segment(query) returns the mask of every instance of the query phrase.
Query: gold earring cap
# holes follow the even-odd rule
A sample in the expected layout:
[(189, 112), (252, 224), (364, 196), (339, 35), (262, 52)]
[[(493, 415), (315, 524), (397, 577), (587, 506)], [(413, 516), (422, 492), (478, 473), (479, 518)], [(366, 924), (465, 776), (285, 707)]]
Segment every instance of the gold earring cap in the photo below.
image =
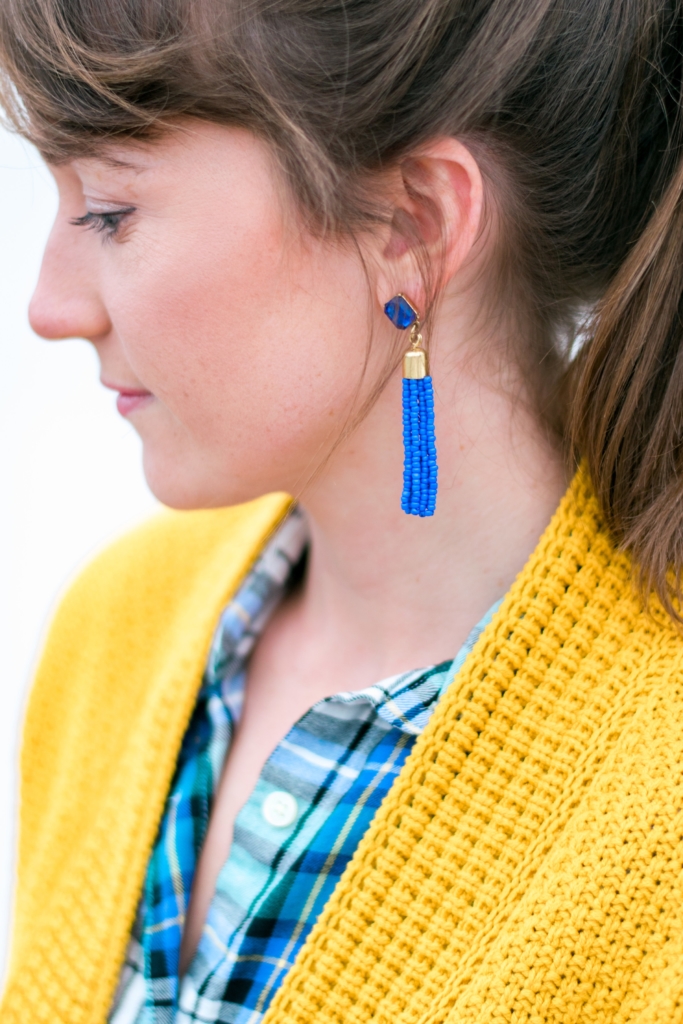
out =
[(414, 348), (407, 351), (403, 358), (403, 377), (407, 379), (422, 379), (428, 375), (428, 363), (426, 351), (420, 348)]

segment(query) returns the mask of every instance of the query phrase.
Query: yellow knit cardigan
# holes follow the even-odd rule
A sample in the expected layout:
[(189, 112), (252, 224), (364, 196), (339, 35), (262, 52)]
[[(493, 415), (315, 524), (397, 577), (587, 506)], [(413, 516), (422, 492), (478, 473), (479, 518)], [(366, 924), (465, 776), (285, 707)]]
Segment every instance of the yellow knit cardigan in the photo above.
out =
[[(631, 585), (629, 560), (611, 544), (587, 480), (580, 472), (525, 568), (421, 736), (266, 1016), (266, 1024), (490, 1024), (594, 1022), (664, 1024), (683, 1021), (683, 641), (657, 605), (646, 614)], [(0, 1019), (3, 1024), (102, 1024), (112, 997), (152, 843), (217, 616), (287, 508), (287, 497), (276, 495), (230, 511), (165, 514), (107, 550), (76, 582), (56, 614), (30, 700), (23, 743), (20, 845), (13, 953)]]

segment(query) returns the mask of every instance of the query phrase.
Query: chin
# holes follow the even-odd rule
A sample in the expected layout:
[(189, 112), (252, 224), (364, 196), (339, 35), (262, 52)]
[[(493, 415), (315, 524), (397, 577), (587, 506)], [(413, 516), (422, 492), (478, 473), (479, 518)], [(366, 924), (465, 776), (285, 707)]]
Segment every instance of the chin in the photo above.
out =
[(237, 475), (231, 476), (226, 473), (218, 480), (215, 474), (198, 472), (197, 461), (189, 465), (180, 460), (154, 458), (145, 451), (143, 458), (143, 467), (146, 481), (153, 495), (164, 505), (170, 508), (184, 511), (227, 507), (247, 502), (279, 488), (269, 486), (265, 483), (244, 483)]

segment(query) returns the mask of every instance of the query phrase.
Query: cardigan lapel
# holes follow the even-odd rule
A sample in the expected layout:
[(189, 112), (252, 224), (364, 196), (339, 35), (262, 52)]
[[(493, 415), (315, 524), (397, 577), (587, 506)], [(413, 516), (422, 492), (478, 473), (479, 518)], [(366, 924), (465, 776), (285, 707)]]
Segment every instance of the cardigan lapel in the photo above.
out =
[(194, 513), (166, 513), (107, 550), (78, 580), (61, 605), (45, 647), (28, 708), (22, 757), (23, 774), (19, 880), (12, 964), (1, 1015), (5, 1024), (42, 1020), (72, 1024), (103, 1021), (110, 1004), (149, 857), (181, 743), (194, 703), (213, 631), (222, 609), (287, 511), (291, 500), (284, 495), (274, 495), (235, 509)]
[(657, 980), (668, 960), (663, 954), (679, 907), (683, 848), (679, 825), (683, 794), (683, 642), (654, 599), (648, 615), (632, 586), (630, 561), (612, 545), (586, 474), (580, 471), (527, 564), (441, 702), (372, 823), (261, 1024), (470, 1024), (494, 1021), (617, 1021), (629, 1000), (641, 999), (646, 979)]

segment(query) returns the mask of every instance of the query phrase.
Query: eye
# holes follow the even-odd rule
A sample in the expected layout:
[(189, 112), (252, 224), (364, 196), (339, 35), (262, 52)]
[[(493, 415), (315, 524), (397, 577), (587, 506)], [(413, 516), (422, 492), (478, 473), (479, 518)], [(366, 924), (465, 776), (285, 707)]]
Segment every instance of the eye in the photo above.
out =
[(101, 233), (110, 238), (116, 235), (124, 219), (135, 211), (135, 207), (127, 207), (116, 210), (101, 212), (88, 212), (82, 216), (71, 219), (70, 223), (75, 226), (94, 230)]

